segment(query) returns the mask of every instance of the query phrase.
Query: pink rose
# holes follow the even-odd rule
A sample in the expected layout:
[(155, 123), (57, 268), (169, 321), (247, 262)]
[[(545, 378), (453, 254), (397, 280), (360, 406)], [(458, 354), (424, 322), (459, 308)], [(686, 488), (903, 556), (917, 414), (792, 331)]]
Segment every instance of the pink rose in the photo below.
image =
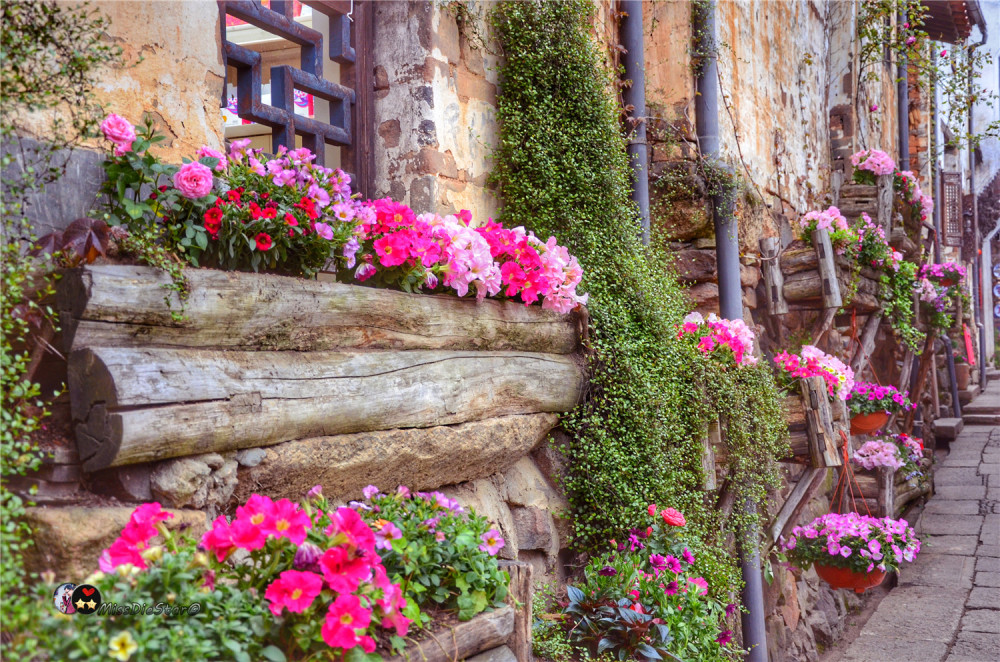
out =
[(114, 154), (119, 156), (131, 150), (131, 146), (136, 137), (134, 128), (127, 120), (120, 116), (112, 113), (101, 123), (100, 127), (106, 139), (115, 144)]
[(191, 162), (183, 165), (173, 178), (174, 185), (184, 197), (195, 199), (203, 197), (212, 191), (213, 183), (212, 171), (205, 165), (195, 162)]

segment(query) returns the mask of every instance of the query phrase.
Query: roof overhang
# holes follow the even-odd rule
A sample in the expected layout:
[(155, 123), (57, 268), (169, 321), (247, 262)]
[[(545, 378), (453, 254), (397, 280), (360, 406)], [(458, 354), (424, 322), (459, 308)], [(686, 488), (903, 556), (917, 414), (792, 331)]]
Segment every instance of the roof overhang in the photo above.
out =
[(984, 31), (983, 19), (978, 0), (922, 0), (927, 12), (925, 16), (923, 28), (931, 38), (937, 41), (955, 44), (963, 43), (970, 35), (973, 25), (979, 24), (981, 31)]

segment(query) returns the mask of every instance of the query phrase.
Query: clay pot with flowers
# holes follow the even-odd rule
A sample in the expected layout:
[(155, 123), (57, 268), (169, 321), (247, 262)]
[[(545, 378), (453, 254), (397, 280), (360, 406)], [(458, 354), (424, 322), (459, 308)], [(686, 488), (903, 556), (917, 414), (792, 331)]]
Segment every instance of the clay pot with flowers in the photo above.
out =
[(882, 428), (888, 421), (891, 414), (909, 409), (912, 405), (907, 397), (907, 393), (899, 391), (894, 387), (859, 381), (854, 384), (847, 400), (847, 405), (852, 415), (851, 424), (851, 434), (855, 435), (872, 433)]
[(881, 583), (887, 572), (898, 570), (904, 562), (912, 562), (922, 546), (914, 531), (904, 519), (877, 518), (852, 512), (843, 514), (831, 513), (817, 518), (805, 526), (794, 526), (789, 537), (781, 541), (780, 548), (791, 564), (804, 568), (814, 564), (818, 575), (834, 588), (848, 588), (860, 593)]

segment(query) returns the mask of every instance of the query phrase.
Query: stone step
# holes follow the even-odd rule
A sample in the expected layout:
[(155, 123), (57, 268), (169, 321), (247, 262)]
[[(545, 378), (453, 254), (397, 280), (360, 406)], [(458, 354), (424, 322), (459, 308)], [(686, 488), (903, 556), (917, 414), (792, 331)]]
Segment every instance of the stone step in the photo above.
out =
[(963, 408), (967, 405), (981, 393), (978, 385), (972, 385), (967, 389), (958, 392), (960, 402)]
[(950, 441), (955, 440), (964, 427), (964, 421), (960, 418), (939, 418), (934, 420), (933, 426), (935, 438), (939, 440)]
[(1000, 425), (1000, 414), (974, 414), (963, 413), (963, 421), (968, 425)]

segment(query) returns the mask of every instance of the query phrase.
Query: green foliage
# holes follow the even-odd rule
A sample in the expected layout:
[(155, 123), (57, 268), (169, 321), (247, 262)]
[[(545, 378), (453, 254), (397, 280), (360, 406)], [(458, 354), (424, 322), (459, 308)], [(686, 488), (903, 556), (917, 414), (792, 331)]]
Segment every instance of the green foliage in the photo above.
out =
[[(30, 334), (52, 320), (52, 310), (44, 303), (53, 293), (50, 260), (26, 255), (26, 248), (36, 241), (24, 212), (27, 198), (40, 193), (65, 172), (69, 149), (93, 132), (98, 114), (90, 93), (96, 67), (119, 59), (121, 50), (102, 41), (107, 21), (85, 6), (75, 8), (50, 1), (0, 2), (0, 140), (4, 144), (0, 164), (3, 174), (0, 204), (3, 282), (0, 291), (0, 459), (0, 618), (5, 636), (0, 640), (4, 656), (11, 659), (28, 658), (36, 648), (36, 638), (26, 635), (35, 628), (27, 586), (34, 577), (26, 572), (22, 558), (27, 546), (32, 543), (30, 529), (22, 520), (26, 503), (7, 489), (7, 478), (38, 468), (41, 459), (32, 437), (47, 416), (46, 395), (28, 377)], [(34, 112), (49, 118), (45, 143), (36, 143), (20, 138), (18, 125)]]
[(899, 340), (913, 350), (919, 352), (924, 335), (915, 325), (914, 290), (916, 286), (917, 266), (913, 263), (903, 260), (898, 263), (898, 270), (886, 269), (880, 276), (880, 296), (884, 313)]
[(371, 501), (374, 510), (359, 510), (365, 520), (377, 531), (390, 523), (401, 531), (401, 537), (391, 541), (392, 547), (381, 552), (382, 561), (390, 578), (400, 585), (414, 613), (415, 624), (426, 625), (428, 618), (426, 614), (416, 615), (421, 607), (434, 606), (456, 612), (460, 621), (465, 621), (489, 608), (501, 607), (506, 596), (510, 576), (499, 568), (496, 558), (480, 547), (488, 532), (496, 533), (486, 519), (471, 512), (463, 512), (440, 507), (442, 503), (457, 506), (438, 493), (410, 499), (397, 493), (390, 495), (375, 495)]
[(705, 574), (722, 586), (737, 583), (737, 571), (720, 532), (720, 515), (699, 489), (703, 479), (700, 441), (724, 402), (730, 442), (746, 454), (732, 483), (739, 492), (757, 494), (777, 477), (773, 460), (782, 445), (783, 428), (773, 381), (767, 368), (726, 371), (706, 360), (693, 348), (676, 341), (676, 326), (691, 306), (669, 267), (669, 255), (640, 243), (636, 209), (631, 204), (628, 165), (610, 78), (590, 34), (591, 3), (581, 0), (555, 3), (502, 2), (489, 17), (495, 35), (506, 57), (500, 71), (503, 83), (498, 101), (500, 137), (491, 181), (499, 186), (503, 207), (500, 220), (508, 226), (523, 225), (542, 236), (555, 233), (580, 260), (585, 275), (580, 290), (590, 293), (590, 388), (585, 402), (561, 420), (572, 441), (565, 449), (570, 469), (564, 485), (571, 503), (576, 546), (583, 549), (598, 547), (633, 522), (651, 501), (682, 509), (696, 528), (694, 545), (712, 549)]
[(137, 646), (130, 659), (154, 661), (183, 660), (242, 660), (247, 662), (268, 659), (262, 653), (263, 644), (275, 623), (265, 601), (234, 585), (218, 582), (211, 591), (202, 585), (204, 569), (198, 561), (193, 542), (185, 542), (179, 549), (165, 553), (159, 562), (142, 571), (135, 570), (96, 575), (86, 581), (99, 589), (104, 603), (130, 604), (138, 603), (163, 610), (161, 614), (63, 615), (52, 606), (52, 596), (55, 586), (43, 583), (38, 586), (38, 602), (45, 607), (36, 629), (41, 648), (49, 653), (52, 660), (80, 660), (107, 659), (112, 641), (126, 631)]

